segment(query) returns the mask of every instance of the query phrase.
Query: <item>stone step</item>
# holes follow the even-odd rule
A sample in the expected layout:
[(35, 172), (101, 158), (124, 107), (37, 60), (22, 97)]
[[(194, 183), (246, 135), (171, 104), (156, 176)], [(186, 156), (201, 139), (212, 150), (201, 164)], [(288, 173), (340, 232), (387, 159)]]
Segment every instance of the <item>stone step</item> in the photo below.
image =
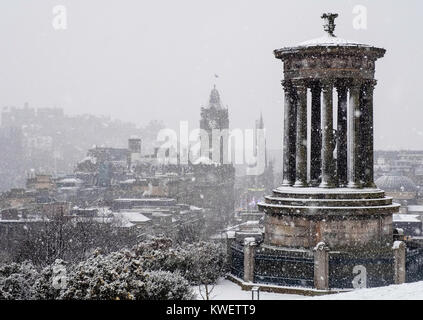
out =
[(303, 188), (287, 187), (280, 187), (273, 190), (273, 196), (281, 198), (309, 199), (381, 199), (385, 198), (385, 194), (383, 190), (378, 189), (374, 188), (360, 189), (344, 188), (327, 188), (307, 187)]
[(330, 207), (347, 207), (370, 206), (383, 206), (392, 204), (392, 198), (388, 197), (372, 199), (315, 199), (293, 198), (283, 198), (270, 196), (266, 196), (264, 201), (268, 204), (274, 204), (292, 206), (304, 206), (323, 207), (321, 206)]
[(288, 215), (291, 216), (300, 216), (304, 217), (308, 216), (319, 217), (331, 217), (336, 216), (343, 219), (347, 219), (348, 216), (357, 216), (362, 215), (366, 216), (373, 215), (389, 215), (398, 212), (400, 205), (398, 204), (394, 204), (371, 206), (301, 206), (285, 205), (266, 203), (258, 203), (258, 209), (266, 214), (284, 216)]

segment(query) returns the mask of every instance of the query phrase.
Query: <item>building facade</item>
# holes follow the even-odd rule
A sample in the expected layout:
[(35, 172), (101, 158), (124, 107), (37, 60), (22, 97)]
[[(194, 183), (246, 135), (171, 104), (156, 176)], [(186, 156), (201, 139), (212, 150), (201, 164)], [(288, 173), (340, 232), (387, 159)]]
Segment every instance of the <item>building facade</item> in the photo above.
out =
[[(219, 93), (215, 85), (210, 94), (208, 105), (209, 106), (201, 108), (200, 130), (203, 130), (207, 137), (202, 138), (202, 150), (209, 150), (208, 155), (209, 159), (219, 163), (223, 164), (225, 160), (225, 154), (227, 154), (228, 148), (228, 140), (229, 120), (228, 109), (223, 106)], [(215, 155), (213, 158), (213, 152)], [(228, 165), (228, 162), (224, 163)]]

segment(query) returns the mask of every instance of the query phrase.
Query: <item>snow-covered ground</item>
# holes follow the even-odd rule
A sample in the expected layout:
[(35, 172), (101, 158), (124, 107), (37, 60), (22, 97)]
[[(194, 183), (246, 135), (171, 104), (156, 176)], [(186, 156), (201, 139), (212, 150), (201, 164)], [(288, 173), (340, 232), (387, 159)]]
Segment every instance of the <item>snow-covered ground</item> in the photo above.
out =
[[(251, 300), (251, 291), (246, 291), (242, 290), (240, 286), (229, 280), (225, 279), (220, 279), (215, 287), (211, 293), (211, 300)], [(301, 295), (287, 294), (281, 294), (265, 292), (260, 292), (260, 300), (285, 300), (304, 299), (305, 297)], [(195, 291), (197, 295), (197, 299), (201, 300), (202, 298), (199, 292), (198, 286), (197, 288), (196, 286)], [(204, 296), (204, 286), (201, 289)]]
[(399, 285), (393, 285), (384, 287), (364, 289), (360, 289), (349, 292), (342, 293), (317, 297), (313, 297), (313, 299), (336, 300), (423, 300), (423, 281), (420, 282), (410, 283)]
[[(411, 283), (399, 285), (393, 285), (384, 287), (365, 289), (359, 289), (349, 292), (321, 296), (309, 297), (300, 295), (271, 293), (267, 292), (260, 292), (260, 300), (303, 300), (307, 299), (320, 300), (389, 300), (410, 300), (412, 299), (423, 300), (423, 281), (421, 282)], [(211, 294), (211, 300), (251, 300), (251, 291), (243, 291), (240, 286), (226, 279), (220, 279), (218, 283), (213, 290)], [(196, 287), (197, 299), (202, 299), (198, 292), (198, 287)]]

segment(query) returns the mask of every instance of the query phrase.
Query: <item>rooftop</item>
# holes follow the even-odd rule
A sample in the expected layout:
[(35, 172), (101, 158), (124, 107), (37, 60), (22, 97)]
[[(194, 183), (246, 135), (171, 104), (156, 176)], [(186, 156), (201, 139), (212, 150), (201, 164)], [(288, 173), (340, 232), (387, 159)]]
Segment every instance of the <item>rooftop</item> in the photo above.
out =
[(376, 185), (381, 189), (388, 192), (416, 192), (417, 188), (414, 182), (409, 178), (405, 176), (397, 175), (386, 175), (379, 178), (375, 181)]
[(140, 213), (131, 211), (123, 211), (115, 214), (116, 216), (133, 223), (147, 222), (152, 220)]
[(393, 222), (417, 222), (421, 223), (422, 222), (420, 219), (420, 215), (404, 214), (393, 214)]

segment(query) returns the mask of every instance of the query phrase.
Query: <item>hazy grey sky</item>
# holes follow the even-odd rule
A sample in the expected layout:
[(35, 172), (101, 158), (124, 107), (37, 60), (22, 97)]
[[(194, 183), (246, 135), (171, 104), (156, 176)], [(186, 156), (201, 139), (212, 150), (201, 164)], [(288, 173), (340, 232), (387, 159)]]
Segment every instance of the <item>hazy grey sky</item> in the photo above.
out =
[[(63, 107), (68, 114), (87, 113), (104, 114), (142, 124), (152, 119), (162, 119), (169, 127), (177, 127), (179, 120), (188, 120), (192, 129), (198, 127), (200, 107), (205, 105), (212, 86), (216, 83), (224, 103), (229, 106), (230, 127), (248, 128), (254, 126), (254, 120), (263, 112), (269, 145), (274, 148), (281, 146), (283, 97), (280, 81), (282, 77), (282, 63), (273, 56), (273, 49), (291, 45), (323, 35), (320, 13), (328, 11), (339, 13), (336, 31), (337, 36), (387, 48), (387, 54), (376, 64), (378, 84), (375, 93), (375, 148), (382, 149), (402, 148), (423, 149), (423, 87), (422, 83), (423, 59), (422, 51), (423, 7), (422, 1), (375, 1), (311, 0), (307, 1), (185, 0), (172, 1), (105, 0), (3, 0), (0, 4), (0, 106), (22, 106), (25, 101), (36, 107)], [(52, 8), (56, 5), (66, 5), (68, 21), (68, 30), (56, 31), (52, 26)], [(354, 5), (365, 5), (368, 9), (368, 30), (355, 30), (352, 25)]]

